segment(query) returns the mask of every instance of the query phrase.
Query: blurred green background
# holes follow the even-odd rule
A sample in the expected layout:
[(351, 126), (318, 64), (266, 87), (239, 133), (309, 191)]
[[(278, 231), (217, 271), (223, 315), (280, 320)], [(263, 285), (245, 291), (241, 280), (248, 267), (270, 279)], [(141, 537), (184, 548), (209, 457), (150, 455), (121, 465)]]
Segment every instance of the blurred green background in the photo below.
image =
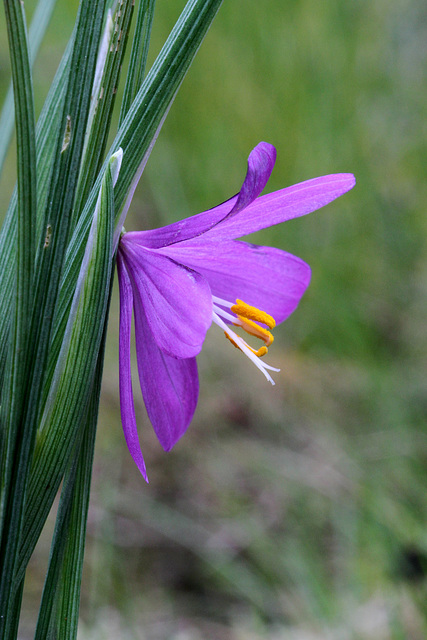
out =
[[(196, 416), (186, 435), (168, 455), (162, 451), (147, 420), (139, 392), (135, 393), (142, 445), (150, 479), (147, 487), (129, 456), (121, 431), (118, 390), (118, 290), (112, 303), (90, 513), (81, 613), (80, 639), (217, 640), (423, 639), (427, 637), (427, 438), (426, 322), (427, 306), (427, 180), (427, 4), (421, 0), (226, 0), (176, 99), (143, 176), (125, 228), (132, 230), (168, 223), (221, 202), (240, 189), (249, 152), (261, 139), (274, 143), (279, 154), (268, 192), (324, 173), (353, 172), (359, 182), (353, 191), (319, 212), (256, 235), (256, 242), (281, 247), (305, 259), (313, 269), (312, 283), (295, 314), (276, 331), (268, 362), (281, 368), (274, 389), (213, 328), (199, 359), (201, 394)], [(34, 72), (39, 109), (74, 22), (77, 2), (60, 0)], [(41, 541), (29, 572), (22, 639), (33, 629), (47, 559), (49, 531)], [(185, 2), (164, 0), (157, 3), (151, 52), (152, 62)], [(3, 96), (10, 76), (2, 13), (0, 60), (0, 86)], [(13, 150), (1, 186), (5, 194), (11, 192), (15, 172)]]

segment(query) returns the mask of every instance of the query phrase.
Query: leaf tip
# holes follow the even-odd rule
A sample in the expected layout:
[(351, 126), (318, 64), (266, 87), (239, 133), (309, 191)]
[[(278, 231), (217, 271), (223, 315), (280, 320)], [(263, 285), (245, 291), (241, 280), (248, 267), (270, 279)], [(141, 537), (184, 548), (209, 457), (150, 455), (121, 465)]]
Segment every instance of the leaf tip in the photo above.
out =
[(110, 168), (113, 185), (113, 188), (117, 181), (118, 177), (121, 167), (123, 156), (123, 150), (121, 147), (110, 157)]

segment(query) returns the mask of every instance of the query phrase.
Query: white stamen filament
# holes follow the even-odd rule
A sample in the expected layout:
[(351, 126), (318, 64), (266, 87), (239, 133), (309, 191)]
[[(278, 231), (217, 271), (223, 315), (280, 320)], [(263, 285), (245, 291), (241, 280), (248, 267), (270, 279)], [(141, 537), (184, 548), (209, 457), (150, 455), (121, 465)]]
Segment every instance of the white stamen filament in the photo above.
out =
[(213, 304), (215, 312), (221, 316), (221, 317), (235, 325), (240, 325), (241, 327), (243, 323), (241, 321), (236, 315), (233, 315), (222, 309), (220, 307), (226, 307), (230, 309), (236, 303), (231, 303), (215, 296), (212, 296)]
[(219, 326), (239, 348), (255, 365), (272, 385), (276, 384), (268, 372), (268, 370), (278, 372), (281, 370), (276, 368), (275, 368), (267, 364), (250, 349), (246, 342), (231, 329), (224, 321), (225, 320), (234, 324), (240, 324), (239, 318), (226, 311), (221, 307), (231, 308), (234, 304), (214, 296), (212, 296), (213, 302), (213, 312), (212, 314), (213, 322)]

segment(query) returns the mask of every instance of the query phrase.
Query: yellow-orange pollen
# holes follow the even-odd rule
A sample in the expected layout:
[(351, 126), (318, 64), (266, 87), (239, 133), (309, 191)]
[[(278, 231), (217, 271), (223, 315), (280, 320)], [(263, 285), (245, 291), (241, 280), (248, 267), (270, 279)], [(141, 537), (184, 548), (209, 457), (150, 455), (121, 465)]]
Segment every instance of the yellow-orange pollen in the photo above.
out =
[[(233, 324), (236, 326), (240, 326), (249, 334), (262, 340), (265, 345), (256, 350), (247, 345), (251, 352), (258, 357), (263, 357), (268, 351), (268, 347), (273, 343), (274, 338), (271, 332), (257, 323), (265, 324), (269, 329), (273, 329), (276, 323), (273, 317), (261, 310), (247, 304), (241, 300), (237, 299), (236, 304), (231, 307), (231, 311), (237, 316), (238, 321)], [(230, 336), (225, 333), (226, 338), (237, 348), (241, 349)]]

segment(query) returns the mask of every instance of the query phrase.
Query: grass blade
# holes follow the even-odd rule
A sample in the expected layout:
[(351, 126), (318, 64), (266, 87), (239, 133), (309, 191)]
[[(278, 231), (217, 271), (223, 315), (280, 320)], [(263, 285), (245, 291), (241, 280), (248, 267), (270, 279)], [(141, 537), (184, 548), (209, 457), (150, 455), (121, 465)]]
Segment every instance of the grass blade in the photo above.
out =
[[(86, 529), (96, 432), (102, 376), (104, 354), (107, 323), (106, 323), (93, 386), (92, 395), (89, 405), (86, 421), (85, 435), (83, 440), (71, 510), (70, 534), (65, 552), (65, 560), (61, 577), (60, 590), (60, 608), (58, 609), (56, 622), (57, 636), (66, 640), (74, 640), (77, 635), (80, 599), (80, 592), (86, 533)], [(110, 285), (110, 297), (112, 288)]]
[[(84, 426), (81, 431), (83, 440), (77, 443), (70, 467), (65, 477), (57, 516), (48, 569), (38, 619), (35, 640), (41, 640), (52, 636), (67, 640), (76, 638), (79, 613), (81, 577), (82, 573), (92, 469), (102, 376), (104, 354), (107, 324), (105, 324), (101, 347), (98, 359), (94, 382)], [(110, 282), (110, 297), (112, 287)]]
[(121, 108), (119, 124), (121, 125), (142, 84), (145, 74), (145, 70), (150, 40), (155, 6), (155, 0), (141, 0), (139, 5), (135, 33), (132, 45), (129, 66)]
[[(67, 85), (72, 41), (70, 41), (54, 79), (44, 106), (40, 115), (36, 128), (37, 176), (37, 208), (38, 212), (36, 237), (40, 237), (42, 228), (42, 216), (45, 206), (53, 156), (56, 145), (56, 137), (55, 132), (58, 127)], [(15, 188), (0, 234), (0, 389), (4, 372), (10, 326), (15, 270), (15, 259), (17, 239), (17, 189)]]
[[(48, 25), (57, 0), (40, 0), (34, 13), (29, 32), (28, 40), (29, 42), (29, 50), (30, 66), (33, 66), (35, 60)], [(12, 136), (14, 124), (14, 106), (13, 89), (11, 84), (7, 92), (0, 117), (0, 174), (1, 174)]]
[[(27, 522), (31, 522), (31, 526), (26, 528), (21, 552), (20, 565), (16, 581), (21, 581), (27, 563), (45, 521), (78, 437), (80, 426), (85, 417), (94, 377), (108, 306), (110, 281), (112, 266), (112, 238), (114, 202), (112, 186), (117, 177), (121, 156), (118, 152), (111, 160), (105, 176), (90, 238), (93, 248), (89, 244), (87, 251), (88, 260), (83, 260), (81, 294), (76, 296), (79, 300), (74, 321), (65, 336), (70, 336), (67, 351), (58, 358), (58, 373), (53, 377), (52, 391), (48, 399), (38, 437), (34, 457), (27, 507)], [(107, 228), (107, 215), (111, 217)]]
[(31, 451), (22, 426), (29, 365), (29, 352), (30, 340), (29, 329), (32, 306), (32, 285), (34, 268), (36, 216), (37, 208), (35, 127), (33, 94), (24, 10), (20, 0), (5, 1), (5, 9), (14, 91), (17, 145), (17, 218), (16, 285), (9, 357), (10, 376), (3, 388), (1, 412), (3, 429), (7, 436), (7, 446), (4, 451), (5, 457), (2, 469), (2, 503), (3, 511), (0, 552), (0, 636), (6, 639), (14, 636), (14, 627), (8, 608), (20, 541), (26, 481), (26, 468)]
[(95, 70), (105, 2), (101, 0), (83, 0), (80, 6), (75, 33), (74, 47), (71, 58), (69, 79), (59, 133), (57, 140), (44, 220), (44, 229), (51, 228), (49, 245), (45, 247), (45, 233), (42, 229), (37, 256), (35, 298), (35, 313), (32, 324), (37, 347), (34, 358), (35, 366), (31, 383), (32, 391), (29, 404), (33, 415), (38, 414), (34, 407), (38, 402), (49, 342), (61, 271), (69, 234), (71, 215), (82, 155), (92, 87)]
[[(81, 157), (104, 8), (104, 1), (91, 2), (83, 0), (80, 6), (71, 59), (71, 70), (65, 98), (62, 122), (72, 123), (73, 127), (68, 144), (64, 145), (59, 137), (57, 141), (46, 211), (46, 217), (52, 230), (52, 240), (47, 246), (42, 236), (35, 273), (34, 312), (31, 323), (31, 354), (21, 349), (21, 361), (16, 369), (25, 382), (28, 393), (25, 403), (19, 405), (22, 422), (16, 447), (13, 446), (13, 438), (9, 438), (11, 454), (8, 469), (13, 469), (11, 489), (8, 495), (7, 484), (11, 472), (5, 474), (6, 482), (5, 500), (6, 512), (4, 521), (3, 558), (1, 575), (2, 585), (0, 595), (0, 630), (4, 631), (4, 638), (12, 637), (10, 615), (6, 615), (13, 586), (17, 587), (21, 580), (15, 581), (15, 571), (21, 539), (21, 528), (29, 474), (37, 427), (41, 390), (53, 316), (63, 259), (67, 242), (70, 215)], [(11, 55), (17, 57), (25, 38), (25, 25), (21, 29), (17, 16), (22, 9), (21, 1), (5, 4), (10, 9), (19, 6), (13, 15), (14, 25), (10, 32), (20, 34), (20, 41), (14, 43)], [(27, 224), (25, 230), (27, 255), (34, 246), (36, 210), (27, 205), (26, 210), (32, 213), (32, 225)], [(25, 282), (31, 294), (33, 290), (34, 248), (31, 255), (31, 272), (25, 271)], [(27, 53), (28, 72), (23, 68), (16, 74), (23, 87), (29, 84), (29, 66)], [(17, 130), (20, 120), (24, 121), (17, 98), (20, 94), (15, 90)], [(9, 407), (8, 396), (3, 395), (5, 399), (2, 408), (6, 415), (14, 415), (13, 406)], [(20, 175), (18, 167), (18, 213), (20, 210)], [(30, 307), (27, 303), (25, 320), (28, 324)], [(27, 139), (22, 146), (25, 151), (29, 144)], [(29, 333), (26, 326), (25, 336), (28, 341)], [(18, 225), (18, 257), (20, 234)], [(10, 357), (13, 363), (14, 353), (12, 348)], [(26, 171), (35, 178), (35, 169), (33, 173)], [(35, 166), (35, 144), (33, 156)], [(4, 388), (9, 391), (9, 384)], [(15, 399), (15, 393), (10, 396)]]
[(67, 535), (73, 535), (70, 525), (71, 523), (71, 507), (76, 480), (77, 472), (78, 460), (80, 452), (80, 441), (76, 445), (75, 455), (65, 476), (55, 524), (55, 529), (50, 553), (48, 570), (46, 575), (40, 607), (35, 635), (35, 640), (44, 640), (51, 637), (49, 630), (51, 628), (53, 616), (58, 603), (58, 585), (60, 576), (61, 568), (64, 562), (65, 551), (67, 544)]
[(118, 85), (134, 9), (134, 0), (122, 0), (114, 15), (111, 40), (108, 45), (103, 71), (99, 85), (99, 93), (93, 97), (96, 102), (93, 119), (91, 123), (78, 183), (73, 219), (73, 228), (78, 220), (84, 205), (102, 166), (105, 152)]

